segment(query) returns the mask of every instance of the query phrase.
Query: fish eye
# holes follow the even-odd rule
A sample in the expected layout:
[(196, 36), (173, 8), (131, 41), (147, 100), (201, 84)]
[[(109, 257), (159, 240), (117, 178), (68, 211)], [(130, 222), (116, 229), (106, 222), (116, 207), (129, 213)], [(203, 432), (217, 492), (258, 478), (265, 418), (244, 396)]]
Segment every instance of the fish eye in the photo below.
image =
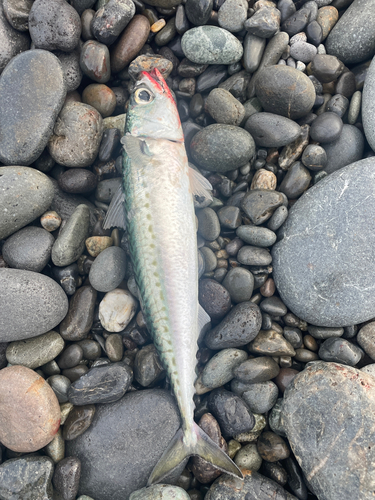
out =
[(147, 89), (145, 88), (141, 88), (136, 90), (134, 95), (135, 97), (135, 101), (139, 104), (145, 104), (151, 102), (154, 98), (153, 94)]

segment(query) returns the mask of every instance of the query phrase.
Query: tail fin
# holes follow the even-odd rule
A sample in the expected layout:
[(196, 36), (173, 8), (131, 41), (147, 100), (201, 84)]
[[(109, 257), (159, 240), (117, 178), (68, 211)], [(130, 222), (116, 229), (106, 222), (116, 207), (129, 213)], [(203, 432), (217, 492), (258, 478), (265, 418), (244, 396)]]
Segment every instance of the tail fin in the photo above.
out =
[(215, 467), (224, 472), (243, 479), (243, 476), (240, 470), (223, 450), (220, 449), (198, 425), (194, 423), (193, 431), (195, 434), (194, 439), (189, 439), (189, 434), (184, 435), (183, 430), (179, 429), (153, 470), (148, 481), (148, 485), (159, 482), (165, 478), (169, 472), (176, 468), (183, 460), (191, 456), (198, 456), (210, 463)]

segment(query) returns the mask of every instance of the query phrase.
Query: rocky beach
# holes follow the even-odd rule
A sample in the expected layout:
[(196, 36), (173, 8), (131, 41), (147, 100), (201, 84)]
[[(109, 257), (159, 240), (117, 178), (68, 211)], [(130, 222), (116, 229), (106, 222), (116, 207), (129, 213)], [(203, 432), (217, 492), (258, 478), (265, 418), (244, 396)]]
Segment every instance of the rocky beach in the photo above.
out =
[[(375, 0), (0, 0), (0, 500), (371, 500), (375, 493)], [(167, 374), (146, 325), (132, 265), (128, 232), (118, 227), (103, 229), (110, 203), (123, 181), (123, 136), (129, 100), (140, 72), (157, 68), (164, 77), (178, 106), (190, 166), (211, 182), (213, 200), (195, 195), (199, 276), (199, 302), (211, 319), (199, 335), (195, 387), (195, 421), (243, 472), (244, 481), (224, 473), (197, 456), (184, 461), (159, 484), (146, 487), (149, 476), (181, 425), (180, 415)]]

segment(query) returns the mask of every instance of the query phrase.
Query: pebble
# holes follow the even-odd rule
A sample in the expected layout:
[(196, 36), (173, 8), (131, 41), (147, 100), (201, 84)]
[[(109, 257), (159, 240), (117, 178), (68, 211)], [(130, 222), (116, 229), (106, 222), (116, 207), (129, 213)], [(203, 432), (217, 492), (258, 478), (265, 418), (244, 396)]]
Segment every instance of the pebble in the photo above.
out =
[(327, 361), (332, 361), (343, 364), (351, 366), (355, 366), (359, 362), (363, 356), (363, 351), (355, 345), (344, 339), (331, 337), (324, 341), (321, 345), (319, 349), (319, 356), (322, 360)]
[(319, 115), (312, 123), (310, 129), (310, 135), (313, 140), (322, 144), (329, 143), (335, 141), (340, 137), (343, 127), (343, 123), (340, 117), (335, 113), (327, 111)]
[(2, 252), (4, 260), (10, 267), (30, 271), (39, 272), (43, 270), (50, 258), (52, 246), (54, 242), (53, 236), (45, 230), (37, 227), (29, 226), (20, 230), (7, 239), (3, 247)]
[(54, 281), (48, 277), (34, 272), (14, 269), (0, 269), (0, 308), (3, 312), (0, 328), (0, 342), (22, 340), (40, 335), (49, 331), (57, 325), (66, 315), (68, 308), (68, 300), (62, 288)]
[(74, 294), (70, 300), (68, 313), (64, 318), (60, 325), (60, 333), (63, 338), (68, 341), (79, 341), (86, 338), (92, 326), (94, 317), (94, 311), (97, 295), (96, 291), (90, 286), (81, 286)]
[(276, 402), (278, 398), (278, 388), (274, 382), (270, 381), (265, 382), (261, 382), (252, 384), (243, 392), (242, 397), (249, 407), (252, 412), (255, 413), (262, 414), (268, 412), (273, 407)]
[(42, 377), (32, 370), (23, 366), (4, 367), (0, 372), (0, 398), (2, 410), (0, 416), (0, 439), (3, 445), (13, 451), (27, 453), (38, 450), (50, 442), (60, 427), (60, 409), (57, 399), (52, 390)]
[(79, 364), (83, 358), (83, 350), (79, 344), (75, 343), (68, 346), (58, 358), (57, 361), (59, 368), (65, 370), (63, 369), (71, 368)]
[[(220, 351), (211, 358), (205, 366), (200, 376), (200, 380), (201, 384), (210, 390), (220, 387), (231, 381), (233, 377), (233, 370), (247, 359), (247, 353), (241, 349), (228, 348)], [(197, 390), (198, 394), (202, 392)]]
[[(353, 498), (366, 498), (370, 493), (371, 487), (364, 478), (369, 474), (373, 474), (372, 445), (373, 440), (371, 423), (374, 391), (374, 379), (369, 375), (350, 367), (335, 363), (316, 362), (304, 370), (293, 381), (286, 391), (282, 408), (283, 425), (294, 453), (299, 459), (303, 472), (315, 494), (323, 500), (348, 495)], [(362, 464), (361, 474), (350, 466), (360, 460), (364, 452), (367, 458)], [(316, 469), (316, 462), (325, 459), (324, 467)], [(368, 415), (370, 420), (363, 421), (363, 411)], [(349, 476), (344, 472), (348, 467), (353, 471)], [(350, 455), (341, 451), (351, 449)], [(311, 430), (308, 434), (305, 430), (306, 426)], [(327, 456), (327, 449), (331, 450)]]
[(116, 289), (106, 293), (99, 305), (99, 318), (103, 328), (110, 332), (120, 332), (125, 328), (134, 316), (138, 307), (138, 302), (129, 291), (121, 289)]
[(227, 30), (232, 33), (236, 33), (242, 30), (245, 22), (247, 18), (247, 3), (243, 0), (229, 0), (224, 2), (221, 6), (218, 11), (218, 23), (220, 27)]
[(374, 343), (375, 337), (375, 323), (371, 322), (366, 325), (359, 330), (357, 337), (357, 341), (359, 345), (366, 353), (371, 359), (375, 359), (375, 341)]
[(67, 397), (68, 390), (71, 384), (71, 382), (66, 376), (62, 375), (51, 375), (46, 381), (50, 386), (56, 396), (59, 403), (66, 403), (68, 400), (68, 395)]
[(245, 37), (244, 44), (243, 64), (246, 71), (250, 73), (254, 73), (258, 68), (261, 62), (262, 58), (266, 45), (266, 39), (252, 34), (248, 32)]
[(373, 102), (375, 91), (375, 63), (372, 62), (368, 70), (364, 85), (363, 92), (362, 114), (363, 126), (365, 135), (368, 142), (371, 148), (375, 149), (375, 125), (373, 113), (374, 113), (374, 100)]
[(263, 108), (266, 112), (278, 114), (284, 116), (293, 120), (304, 116), (312, 109), (315, 99), (315, 90), (313, 85), (309, 78), (302, 72), (287, 66), (277, 66), (264, 67), (256, 78), (255, 87), (255, 92)]
[(262, 224), (270, 218), (275, 209), (282, 205), (284, 200), (282, 194), (278, 192), (270, 190), (258, 189), (254, 190), (248, 191), (241, 201), (241, 208), (250, 219), (254, 225), (258, 225)]
[(278, 462), (279, 460), (283, 460), (289, 457), (290, 453), (289, 447), (283, 439), (278, 435), (271, 431), (267, 431), (262, 433), (258, 440), (257, 444), (257, 448), (261, 458), (269, 462)]
[(59, 176), (58, 181), (60, 188), (64, 191), (68, 193), (77, 194), (83, 194), (88, 193), (92, 191), (96, 188), (97, 184), (97, 176), (92, 172), (90, 170), (77, 168), (66, 170), (63, 174)]
[(229, 270), (224, 279), (222, 283), (223, 285), (228, 291), (230, 295), (232, 302), (237, 303), (245, 302), (250, 300), (253, 291), (254, 285), (254, 278), (250, 271), (241, 267), (237, 267)]
[(61, 336), (56, 331), (51, 331), (36, 337), (21, 341), (11, 342), (6, 349), (6, 355), (7, 361), (13, 365), (21, 365), (31, 369), (37, 368), (53, 360), (64, 348), (64, 342)]
[(267, 382), (275, 377), (279, 374), (280, 368), (278, 364), (271, 358), (267, 356), (262, 356), (255, 358), (251, 358), (247, 360), (234, 370), (234, 374), (235, 378), (244, 383), (251, 383), (251, 384), (263, 382)]
[(256, 5), (256, 12), (243, 24), (246, 30), (253, 35), (258, 36), (262, 38), (270, 38), (275, 35), (276, 32), (279, 31), (280, 25), (280, 11), (274, 7), (274, 4), (269, 2), (265, 3), (260, 2), (260, 3)]
[(82, 47), (80, 55), (80, 67), (83, 73), (90, 78), (95, 81), (102, 84), (106, 83), (110, 78), (111, 72), (110, 57), (109, 51), (107, 46), (95, 40), (87, 40)]
[[(80, 458), (82, 465), (79, 494), (84, 493), (98, 499), (98, 490), (102, 500), (112, 500), (119, 490), (124, 499), (135, 491), (146, 486), (147, 480), (151, 472), (180, 426), (180, 420), (178, 410), (174, 398), (166, 391), (158, 389), (131, 392), (112, 404), (98, 405), (92, 424), (86, 432), (75, 439), (67, 442), (67, 455)], [(130, 447), (134, 450), (131, 454), (127, 453)], [(108, 482), (108, 476), (113, 479)]]
[(54, 194), (52, 183), (46, 175), (34, 169), (26, 167), (14, 167), (0, 167), (0, 193), (7, 192), (6, 196), (0, 196), (0, 213), (2, 214), (0, 220), (0, 238), (3, 239), (17, 231), (36, 219), (45, 212), (50, 205)]
[(260, 330), (257, 336), (248, 346), (249, 351), (254, 354), (266, 355), (275, 356), (295, 356), (295, 350), (287, 340), (279, 333), (274, 330), (270, 329), (271, 330)]
[[(134, 378), (142, 387), (151, 387), (158, 381), (165, 377), (165, 371), (162, 365), (158, 354), (154, 345), (151, 344), (144, 347), (136, 353), (134, 364)], [(122, 343), (121, 336), (120, 338)]]
[(214, 26), (200, 26), (189, 30), (182, 36), (181, 44), (184, 55), (192, 62), (202, 64), (231, 64), (240, 60), (243, 54), (242, 44), (228, 31), (222, 28)]
[(195, 135), (190, 144), (190, 149), (193, 161), (206, 170), (222, 173), (241, 167), (249, 161), (255, 154), (255, 144), (253, 138), (246, 130), (232, 125), (220, 124), (214, 124), (206, 127)]
[(60, 62), (64, 75), (67, 86), (67, 92), (72, 92), (78, 88), (82, 80), (83, 75), (82, 71), (80, 67), (80, 51), (76, 48), (73, 52), (67, 53), (60, 51), (56, 51), (55, 54), (58, 58)]
[(364, 137), (362, 132), (357, 127), (348, 124), (344, 124), (340, 135), (337, 140), (324, 145), (324, 147), (327, 157), (327, 163), (324, 170), (329, 174), (345, 166), (360, 160), (363, 156), (364, 144)]
[(55, 435), (53, 439), (44, 449), (46, 455), (52, 459), (55, 464), (64, 458), (65, 454), (65, 443), (62, 437), (62, 430), (61, 432), (62, 427), (60, 427), (58, 431)]
[[(304, 165), (310, 170), (315, 171), (319, 171), (326, 168), (327, 160), (327, 154), (325, 149), (321, 146), (314, 144), (309, 144), (303, 152), (301, 160)], [(344, 130), (347, 125), (343, 125), (342, 135), (344, 135)], [(331, 145), (326, 147), (332, 147), (332, 143)]]
[(112, 237), (106, 236), (95, 236), (88, 238), (85, 242), (86, 248), (90, 256), (94, 257), (94, 258), (98, 256), (101, 252), (110, 247), (113, 245), (113, 241)]
[[(361, 108), (362, 94), (360, 91), (356, 91), (352, 96), (349, 107), (348, 114), (348, 124), (353, 125), (357, 122)], [(367, 80), (369, 82), (370, 80), (371, 79)]]
[(220, 222), (218, 217), (215, 211), (211, 208), (207, 207), (197, 212), (198, 226), (198, 231), (201, 236), (206, 240), (211, 241), (215, 241), (219, 237), (220, 233)]
[(225, 228), (231, 229), (235, 229), (240, 226), (242, 220), (239, 207), (227, 206), (223, 207), (218, 210), (218, 216), (221, 226)]
[(359, 63), (365, 61), (373, 56), (375, 48), (374, 31), (374, 12), (371, 1), (367, 0), (355, 0), (348, 8), (340, 18), (328, 37), (326, 43), (326, 48), (328, 53), (336, 56), (345, 64)]
[(78, 206), (68, 220), (54, 243), (51, 256), (53, 263), (57, 266), (67, 266), (77, 260), (85, 249), (85, 241), (87, 237), (89, 229), (90, 215), (88, 207), (82, 204)]
[(22, 52), (27, 51), (30, 47), (30, 39), (27, 33), (23, 33), (16, 28), (15, 30), (7, 20), (5, 10), (1, 9), (0, 16), (0, 37), (1, 41), (0, 58), (0, 74), (13, 57)]
[(297, 139), (301, 133), (301, 127), (293, 121), (283, 116), (271, 113), (261, 112), (250, 116), (246, 122), (245, 128), (252, 136), (257, 146), (266, 147), (274, 147), (278, 148), (287, 144), (289, 144)]
[(179, 487), (165, 484), (152, 485), (152, 486), (135, 491), (130, 495), (129, 500), (153, 500), (157, 498), (161, 500), (190, 500), (191, 498), (185, 490)]
[(277, 185), (277, 179), (274, 173), (264, 169), (260, 169), (256, 171), (251, 184), (250, 189), (266, 189), (275, 190)]
[[(284, 238), (273, 247), (274, 279), (281, 298), (288, 308), (299, 317), (316, 326), (336, 327), (357, 324), (374, 317), (371, 295), (372, 285), (371, 262), (365, 265), (363, 259), (370, 255), (366, 249), (366, 245), (371, 245), (371, 220), (362, 210), (360, 201), (366, 200), (366, 214), (370, 213), (371, 194), (369, 188), (374, 165), (373, 159), (369, 158), (347, 166), (332, 174), (315, 186), (312, 192), (301, 198), (294, 207), (283, 228)], [(352, 231), (366, 236), (352, 239)], [(299, 238), (303, 239), (303, 252), (295, 252), (302, 244)], [(340, 271), (344, 265), (346, 270), (345, 278)], [(289, 250), (292, 233), (293, 253)], [(303, 268), (303, 286), (299, 272)], [(358, 268), (358, 256), (362, 265)]]
[(88, 85), (84, 90), (82, 94), (82, 102), (91, 106), (97, 110), (103, 118), (107, 117), (112, 115), (116, 107), (116, 96), (114, 92), (107, 86), (103, 84), (97, 83)]
[(262, 463), (262, 459), (257, 450), (256, 444), (249, 443), (242, 447), (237, 453), (234, 460), (237, 466), (241, 468), (255, 472), (259, 470)]
[(236, 232), (237, 236), (242, 239), (246, 243), (260, 247), (267, 247), (271, 246), (275, 243), (276, 239), (276, 234), (272, 231), (268, 229), (263, 227), (253, 226), (248, 225), (248, 226), (243, 225), (238, 228)]
[(229, 293), (220, 283), (213, 279), (202, 279), (199, 284), (199, 301), (202, 306), (210, 317), (215, 320), (221, 319), (228, 313), (231, 308), (231, 301)]
[(101, 292), (109, 292), (117, 288), (125, 277), (126, 269), (126, 254), (121, 248), (112, 246), (102, 251), (96, 258), (91, 266), (89, 276), (90, 282), (93, 288)]
[(242, 264), (252, 266), (265, 266), (269, 265), (272, 261), (272, 257), (268, 249), (244, 245), (239, 251), (237, 255), (237, 260)]
[(75, 9), (64, 0), (35, 0), (31, 8), (29, 15), (29, 30), (31, 38), (36, 48), (48, 50), (60, 50), (69, 52), (75, 49), (79, 42), (81, 33), (81, 24), (79, 15)]
[(213, 6), (213, 0), (203, 1), (192, 0), (188, 0), (185, 4), (185, 12), (188, 20), (194, 25), (198, 26), (205, 25), (210, 17)]
[(245, 110), (242, 104), (227, 90), (220, 88), (216, 88), (211, 91), (206, 100), (206, 109), (217, 123), (239, 126), (243, 121), (245, 114)]
[(73, 102), (64, 106), (55, 125), (53, 134), (49, 140), (48, 145), (49, 153), (56, 162), (67, 167), (85, 167), (90, 165), (95, 159), (99, 150), (103, 129), (101, 116), (95, 108), (86, 104), (79, 102)]
[(31, 455), (7, 460), (0, 465), (0, 494), (4, 499), (8, 499), (12, 498), (17, 499), (35, 498), (52, 499), (52, 486), (51, 482), (54, 469), (53, 461), (49, 457), (41, 456), (29, 456)]
[(317, 54), (313, 59), (310, 66), (311, 72), (322, 84), (331, 82), (335, 80), (343, 73), (344, 67), (343, 62), (336, 57), (332, 55), (322, 54)]
[(130, 0), (109, 0), (105, 5), (97, 10), (91, 23), (91, 31), (95, 38), (100, 42), (107, 45), (111, 45), (125, 28), (133, 17), (136, 9), (134, 3)]
[(4, 164), (13, 165), (29, 165), (38, 158), (46, 146), (58, 114), (63, 104), (66, 94), (66, 85), (62, 68), (58, 59), (52, 53), (42, 50), (34, 50), (24, 52), (13, 58), (1, 75), (0, 86), (0, 159)]
[(86, 431), (90, 426), (94, 417), (96, 409), (94, 405), (90, 405), (74, 406), (69, 403), (64, 403), (71, 405), (72, 408), (68, 415), (63, 428), (63, 437), (65, 441), (70, 441), (75, 439)]
[(308, 169), (299, 161), (293, 163), (287, 172), (282, 182), (279, 187), (280, 192), (284, 193), (289, 199), (295, 199), (299, 197), (309, 186), (311, 181), (311, 175)]
[[(252, 430), (255, 424), (255, 419), (245, 403), (242, 399), (229, 391), (222, 389), (215, 389), (208, 395), (208, 407), (211, 413), (214, 415), (218, 422), (222, 431), (223, 436), (227, 438), (243, 432), (247, 432)], [(230, 408), (230, 411), (226, 410)]]

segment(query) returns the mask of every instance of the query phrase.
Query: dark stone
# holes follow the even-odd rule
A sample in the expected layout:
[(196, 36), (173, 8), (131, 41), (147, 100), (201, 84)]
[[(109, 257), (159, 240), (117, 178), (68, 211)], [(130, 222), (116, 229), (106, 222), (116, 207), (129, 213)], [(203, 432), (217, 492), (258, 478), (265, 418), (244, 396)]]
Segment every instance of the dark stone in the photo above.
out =
[(245, 245), (239, 251), (237, 255), (237, 260), (242, 264), (250, 266), (265, 266), (269, 265), (272, 261), (272, 256), (267, 248), (261, 248), (253, 246), (249, 246)]
[(30, 271), (2, 268), (0, 272), (0, 308), (2, 312), (2, 319), (0, 323), (0, 342), (26, 339), (40, 335), (52, 329), (65, 317), (68, 305), (66, 295), (60, 286), (49, 277)]
[(142, 387), (150, 387), (156, 382), (165, 377), (165, 371), (162, 365), (158, 354), (154, 345), (150, 344), (138, 351), (135, 357), (134, 366), (134, 378)]
[[(227, 66), (223, 65), (211, 65), (206, 69), (200, 73), (196, 81), (196, 92), (202, 93), (211, 91), (212, 89), (216, 87), (225, 80), (228, 74), (227, 70)], [(200, 64), (199, 67), (207, 67), (206, 65)]]
[(310, 135), (313, 140), (322, 143), (331, 143), (339, 138), (343, 127), (343, 123), (340, 117), (335, 113), (329, 112), (327, 111), (318, 116), (312, 123), (310, 129)]
[(270, 190), (257, 189), (248, 191), (242, 199), (241, 204), (242, 209), (255, 225), (260, 225), (269, 219), (276, 208), (282, 205), (284, 201), (283, 195), (278, 192)]
[(260, 309), (266, 313), (272, 316), (284, 316), (287, 312), (287, 308), (279, 298), (275, 296), (271, 296), (273, 297), (265, 298), (260, 304)]
[(319, 54), (314, 57), (311, 63), (311, 71), (314, 76), (322, 83), (328, 83), (333, 81), (339, 77), (342, 73), (344, 69), (344, 64), (336, 57), (331, 55), (323, 54)]
[(215, 481), (205, 496), (205, 500), (243, 500), (247, 498), (261, 500), (298, 500), (294, 496), (289, 494), (284, 488), (272, 480), (265, 477), (257, 472), (253, 472), (248, 470), (243, 470), (244, 477), (244, 481), (228, 475), (223, 475)]
[(53, 496), (52, 485), (51, 481), (54, 467), (53, 461), (49, 457), (31, 456), (24, 456), (26, 457), (14, 458), (6, 461), (0, 465), (0, 496), (5, 499), (20, 500), (28, 500), (35, 499), (52, 500)]
[(109, 46), (113, 43), (128, 24), (135, 14), (135, 4), (130, 0), (110, 0), (104, 6), (97, 10), (91, 24), (91, 29), (93, 34), (98, 41)]
[(77, 89), (81, 82), (83, 74), (80, 65), (80, 49), (76, 49), (69, 53), (64, 52), (60, 51), (55, 51), (55, 54), (58, 58), (60, 62), (64, 75), (67, 86), (67, 92), (71, 92)]
[(278, 148), (289, 144), (297, 139), (301, 133), (301, 127), (295, 122), (283, 116), (271, 113), (261, 112), (250, 116), (246, 122), (245, 128), (253, 137), (257, 146), (266, 147), (274, 147)]
[(279, 391), (277, 386), (271, 381), (249, 384), (245, 391), (241, 395), (243, 399), (247, 404), (252, 412), (259, 414), (263, 414), (269, 411), (273, 407), (276, 402), (278, 398)]
[(281, 26), (281, 30), (287, 33), (291, 37), (298, 33), (303, 32), (309, 20), (309, 14), (307, 9), (300, 9), (285, 20)]
[[(304, 165), (313, 171), (317, 171), (321, 170), (326, 167), (327, 161), (327, 155), (325, 149), (319, 145), (309, 144), (303, 152), (301, 160)], [(344, 128), (343, 126), (342, 135), (344, 132)], [(332, 147), (332, 144), (329, 146)]]
[(349, 100), (341, 94), (337, 93), (327, 102), (326, 109), (327, 112), (332, 112), (336, 114), (341, 118), (343, 117), (349, 106)]
[(304, 116), (311, 110), (315, 100), (315, 90), (311, 81), (305, 74), (298, 70), (287, 66), (276, 65), (263, 68), (257, 76), (255, 84), (255, 92), (265, 111), (282, 115), (293, 120)]
[(257, 444), (257, 448), (260, 455), (263, 459), (269, 462), (276, 462), (280, 460), (283, 460), (289, 457), (290, 451), (285, 441), (278, 435), (269, 431), (267, 431), (262, 433), (258, 439)]
[(319, 351), (319, 356), (322, 360), (327, 361), (332, 361), (343, 364), (351, 366), (355, 366), (359, 362), (363, 356), (363, 351), (358, 347), (348, 341), (344, 339), (332, 337), (324, 341), (321, 345)]
[(81, 460), (82, 466), (79, 494), (97, 497), (100, 490), (100, 500), (122, 500), (128, 497), (132, 492), (145, 486), (151, 472), (180, 426), (180, 419), (174, 399), (167, 391), (157, 390), (143, 390), (127, 394), (117, 402), (110, 404), (98, 405), (92, 425), (85, 433), (72, 441), (68, 442), (66, 447), (67, 455), (77, 457)]
[(339, 78), (336, 84), (336, 89), (335, 89), (337, 94), (340, 94), (347, 98), (349, 98), (353, 95), (356, 90), (356, 84), (355, 75), (350, 71), (345, 71)]
[(86, 365), (82, 364), (80, 364), (70, 368), (69, 368), (62, 370), (62, 375), (67, 378), (70, 382), (74, 382), (87, 373), (89, 369)]
[(32, 0), (3, 0), (3, 10), (6, 18), (9, 23), (15, 30), (20, 31), (28, 31), (28, 19), (30, 10), (32, 6)]
[(229, 311), (231, 307), (231, 302), (229, 293), (222, 285), (215, 280), (211, 279), (202, 279), (199, 284), (199, 301), (202, 306), (210, 317), (215, 320), (223, 318)]
[(262, 474), (276, 482), (282, 486), (284, 486), (287, 482), (288, 476), (286, 471), (280, 464), (263, 461), (262, 465), (260, 470)]
[(41, 228), (31, 226), (26, 227), (15, 233), (5, 241), (2, 251), (4, 260), (12, 268), (20, 269), (37, 272), (42, 271), (50, 259), (51, 251), (54, 240), (53, 236), (47, 231)]
[(1, 369), (7, 366), (8, 362), (6, 356), (6, 351), (9, 344), (8, 342), (0, 342), (0, 369)]
[(49, 50), (60, 50), (68, 52), (72, 51), (78, 45), (81, 33), (81, 23), (79, 15), (75, 9), (64, 0), (35, 0), (29, 14), (29, 29), (32, 40), (37, 48)]
[(179, 35), (183, 35), (190, 27), (190, 25), (186, 15), (185, 7), (181, 4), (177, 6), (175, 21), (176, 30)]
[(65, 267), (58, 267), (56, 266), (52, 267), (52, 276), (60, 285), (68, 296), (72, 295), (75, 293), (77, 286), (79, 282), (79, 272), (78, 267), (76, 263), (75, 263)]
[(80, 58), (80, 66), (83, 73), (96, 82), (105, 84), (110, 78), (111, 72), (109, 51), (106, 45), (100, 43), (95, 40), (89, 40), (82, 46)]
[(90, 282), (94, 289), (103, 292), (111, 291), (118, 287), (124, 278), (126, 273), (126, 253), (122, 248), (113, 246), (105, 249), (96, 257), (91, 267), (89, 275)]
[(311, 179), (311, 175), (308, 169), (299, 161), (292, 164), (279, 187), (280, 192), (284, 193), (289, 199), (295, 199), (299, 197), (309, 186)]
[(254, 73), (258, 68), (262, 58), (266, 44), (266, 39), (258, 36), (253, 35), (248, 32), (245, 37), (244, 43), (244, 47), (243, 64), (246, 71), (250, 73)]
[(359, 63), (368, 59), (374, 55), (375, 47), (375, 11), (371, 7), (369, 0), (355, 0), (348, 8), (341, 17), (330, 33), (326, 41), (326, 45), (327, 53), (337, 56), (343, 63), (348, 64)]
[(69, 387), (68, 394), (69, 401), (76, 406), (99, 403), (110, 403), (119, 400), (129, 388), (132, 381), (132, 371), (125, 363), (114, 363), (106, 366), (91, 368), (86, 374), (76, 381)]
[(233, 170), (246, 164), (255, 153), (255, 144), (253, 139), (248, 132), (238, 127), (232, 125), (214, 124), (206, 127), (200, 132), (194, 136), (190, 144), (190, 148), (193, 160), (202, 167), (211, 171), (223, 173)]
[(97, 177), (94, 173), (89, 170), (85, 169), (75, 168), (77, 169), (69, 169), (64, 172), (58, 179), (58, 183), (61, 189), (67, 193), (80, 194), (88, 193), (92, 191), (96, 188), (97, 182)]
[(255, 13), (248, 19), (244, 22), (244, 28), (251, 34), (263, 38), (270, 38), (274, 36), (276, 32), (280, 29), (280, 20), (281, 18), (279, 10), (269, 6), (272, 4), (267, 4), (269, 5), (257, 9)]
[(272, 356), (294, 356), (295, 352), (293, 348), (285, 338), (279, 333), (275, 330), (272, 329), (268, 330), (260, 330), (257, 336), (248, 346), (249, 351), (254, 354), (260, 354)]
[(60, 355), (56, 361), (61, 370), (62, 369), (71, 368), (79, 364), (83, 357), (83, 349), (77, 344), (75, 343), (68, 346)]
[(280, 12), (281, 16), (281, 23), (282, 23), (296, 12), (296, 8), (295, 3), (291, 0), (279, 0), (277, 4), (277, 7)]
[(99, 150), (98, 157), (99, 161), (105, 162), (109, 161), (112, 157), (116, 157), (118, 154), (119, 145), (122, 134), (119, 129), (114, 128), (106, 129), (103, 134), (102, 139)]
[[(322, 500), (329, 500), (333, 498), (357, 498), (363, 500), (372, 495), (373, 485), (367, 481), (374, 474), (375, 452), (373, 447), (374, 435), (373, 425), (375, 386), (374, 378), (367, 374), (353, 368), (334, 363), (316, 362), (301, 372), (292, 382), (285, 393), (282, 409), (282, 422), (290, 444), (312, 491)], [(315, 468), (322, 460), (324, 460), (324, 467)], [(349, 476), (347, 473), (349, 467), (352, 472)]]
[(65, 441), (70, 441), (75, 439), (86, 431), (90, 426), (94, 417), (95, 413), (95, 405), (84, 405), (82, 406), (76, 406), (70, 411), (68, 416), (64, 424), (63, 429), (63, 437)]
[(29, 35), (18, 30), (11, 26), (6, 18), (6, 15), (3, 9), (4, 3), (4, 0), (1, 2), (0, 15), (0, 73), (2, 72), (10, 60), (18, 54), (22, 52), (27, 51), (30, 47), (30, 39)]
[(174, 17), (170, 19), (169, 19), (166, 25), (156, 34), (155, 39), (154, 38), (155, 42), (158, 46), (164, 46), (166, 45), (173, 40), (176, 34), (175, 22), (175, 18)]
[(254, 283), (254, 278), (251, 272), (244, 268), (238, 267), (229, 270), (226, 275), (222, 283), (223, 285), (228, 291), (230, 295), (232, 302), (238, 303), (250, 300), (253, 291)]
[(200, 26), (206, 24), (211, 14), (213, 6), (213, 0), (187, 0), (185, 4), (185, 9), (186, 15), (188, 19), (193, 25)]
[(362, 132), (356, 127), (352, 125), (344, 124), (339, 138), (329, 143), (324, 145), (324, 148), (327, 160), (323, 170), (329, 174), (359, 160), (363, 157), (364, 143), (364, 137)]
[(92, 326), (94, 317), (94, 311), (97, 293), (91, 286), (83, 286), (78, 289), (70, 300), (68, 313), (60, 325), (60, 334), (65, 340), (72, 341), (77, 341), (86, 338)]
[(255, 338), (259, 331), (261, 326), (261, 314), (258, 306), (250, 302), (242, 302), (233, 308), (221, 323), (207, 333), (205, 337), (205, 344), (211, 349), (222, 349), (232, 347), (237, 347), (245, 345)]
[(318, 22), (315, 20), (313, 21), (312, 21), (307, 25), (306, 30), (307, 40), (312, 44), (316, 46), (317, 46), (322, 42), (323, 38), (323, 34), (322, 29)]
[(283, 334), (287, 341), (296, 349), (300, 348), (302, 346), (303, 340), (302, 333), (298, 328), (285, 326), (284, 328), (284, 332)]
[(54, 123), (66, 97), (66, 85), (61, 65), (56, 57), (51, 53), (40, 50), (31, 50), (23, 53), (14, 58), (1, 75), (0, 90), (0, 159), (3, 163), (13, 165), (28, 165), (35, 161), (41, 154), (46, 146), (53, 129)]
[(81, 461), (76, 457), (69, 456), (63, 459), (57, 463), (53, 477), (53, 484), (57, 492), (61, 495), (63, 500), (75, 500), (78, 490), (81, 471)]
[(308, 492), (303, 476), (302, 472), (296, 461), (292, 457), (288, 457), (283, 463), (286, 471), (288, 475), (288, 484), (290, 488), (297, 497), (298, 499), (303, 500), (307, 500), (308, 496)]
[[(374, 158), (369, 158), (347, 166), (332, 174), (312, 188), (294, 205), (282, 230), (283, 239), (273, 247), (274, 279), (281, 298), (288, 308), (303, 319), (314, 325), (321, 326), (345, 326), (363, 322), (374, 317), (375, 311), (373, 306), (372, 293), (374, 270), (371, 255), (375, 228), (370, 214), (372, 210), (372, 194), (371, 181), (374, 174)], [(362, 208), (365, 199), (366, 211)], [(345, 275), (341, 272), (345, 267)]]
[(251, 431), (255, 424), (255, 419), (245, 403), (242, 399), (229, 391), (222, 389), (215, 389), (208, 395), (208, 407), (210, 411), (214, 415), (218, 422), (225, 438), (231, 437), (240, 433)]
[(247, 360), (234, 370), (234, 376), (240, 381), (244, 383), (256, 383), (265, 382), (270, 380), (278, 375), (280, 371), (279, 365), (271, 358), (267, 356), (261, 356), (263, 357), (258, 357)]

